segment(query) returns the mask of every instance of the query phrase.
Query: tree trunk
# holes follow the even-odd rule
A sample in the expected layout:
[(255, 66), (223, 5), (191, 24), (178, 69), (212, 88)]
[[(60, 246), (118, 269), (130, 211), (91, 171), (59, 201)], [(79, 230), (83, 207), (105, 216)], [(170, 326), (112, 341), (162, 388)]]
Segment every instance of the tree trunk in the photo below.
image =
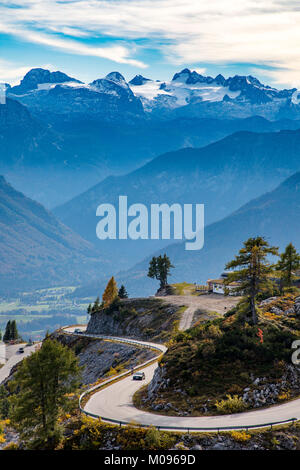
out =
[(250, 298), (250, 304), (252, 317), (252, 321), (255, 326), (258, 322), (258, 319), (256, 309), (255, 302), (255, 298), (256, 297), (252, 296)]

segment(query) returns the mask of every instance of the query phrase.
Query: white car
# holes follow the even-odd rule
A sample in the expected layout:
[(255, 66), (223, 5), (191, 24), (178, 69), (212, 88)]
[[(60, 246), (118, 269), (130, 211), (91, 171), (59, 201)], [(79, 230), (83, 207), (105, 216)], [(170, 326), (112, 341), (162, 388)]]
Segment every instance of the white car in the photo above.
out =
[(135, 372), (133, 375), (133, 380), (144, 380), (145, 378), (145, 373), (143, 372)]

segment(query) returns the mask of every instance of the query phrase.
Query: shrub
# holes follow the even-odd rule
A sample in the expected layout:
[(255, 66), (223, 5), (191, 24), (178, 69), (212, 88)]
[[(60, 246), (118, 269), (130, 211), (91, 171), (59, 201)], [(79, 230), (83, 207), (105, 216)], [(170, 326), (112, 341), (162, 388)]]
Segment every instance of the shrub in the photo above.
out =
[(244, 411), (247, 407), (248, 406), (244, 403), (242, 398), (237, 395), (232, 396), (230, 395), (226, 395), (227, 399), (220, 400), (215, 402), (215, 405), (218, 411), (222, 414), (231, 413), (235, 413)]
[(17, 444), (13, 442), (10, 443), (3, 448), (2, 450), (6, 450), (13, 451), (19, 450), (19, 448)]
[(153, 426), (151, 426), (147, 431), (145, 436), (145, 440), (146, 448), (149, 449), (153, 450), (160, 449), (167, 449), (171, 448), (175, 441), (175, 438), (167, 434), (158, 430)]
[(251, 439), (251, 435), (247, 433), (244, 431), (233, 431), (232, 430), (231, 435), (235, 441), (240, 442), (245, 442)]
[(117, 375), (117, 370), (115, 368), (111, 367), (110, 368), (106, 375), (109, 377), (116, 375)]
[(286, 392), (282, 392), (279, 396), (278, 394), (278, 398), (280, 401), (287, 400), (290, 398), (290, 392), (288, 391)]

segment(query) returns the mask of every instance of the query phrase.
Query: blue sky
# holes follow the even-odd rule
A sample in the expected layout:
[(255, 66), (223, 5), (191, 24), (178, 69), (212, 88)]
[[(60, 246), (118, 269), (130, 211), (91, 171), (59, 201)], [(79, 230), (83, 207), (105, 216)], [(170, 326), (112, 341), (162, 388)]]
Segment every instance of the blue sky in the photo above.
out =
[(208, 1), (199, 0), (93, 0), (0, 0), (0, 81), (15, 84), (30, 68), (41, 67), (63, 71), (86, 82), (99, 78), (114, 70), (119, 70), (128, 80), (138, 73), (150, 78), (168, 80), (176, 72), (185, 67), (213, 76), (220, 73), (226, 76), (237, 74), (253, 74), (264, 82), (279, 87), (300, 87), (300, 10), (298, 1), (290, 0), (239, 0), (212, 0)]

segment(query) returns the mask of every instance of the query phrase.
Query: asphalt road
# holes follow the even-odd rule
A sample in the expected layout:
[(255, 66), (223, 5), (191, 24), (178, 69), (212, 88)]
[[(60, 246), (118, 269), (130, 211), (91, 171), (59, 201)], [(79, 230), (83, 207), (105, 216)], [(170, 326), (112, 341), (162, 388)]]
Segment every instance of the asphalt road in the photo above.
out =
[[(0, 368), (0, 384), (8, 377), (13, 366), (19, 362), (25, 358), (23, 357), (28, 357), (35, 349), (37, 345), (36, 344), (32, 346), (25, 346), (25, 342), (24, 344), (12, 345), (10, 345), (6, 346), (7, 350), (6, 352), (6, 356), (8, 360), (3, 367)], [(24, 347), (24, 353), (22, 354), (17, 352), (20, 347)]]
[[(172, 426), (180, 429), (193, 428), (206, 428), (213, 430), (224, 427), (237, 427), (254, 426), (259, 427), (268, 423), (287, 420), (293, 418), (300, 419), (300, 398), (284, 404), (242, 413), (230, 415), (199, 417), (180, 417), (168, 416), (141, 411), (134, 407), (132, 400), (134, 393), (142, 386), (147, 384), (151, 381), (158, 362), (144, 368), (145, 380), (141, 381), (134, 381), (130, 376), (110, 385), (99, 391), (94, 393), (85, 405), (84, 410), (100, 417), (127, 422), (158, 426), (162, 428)], [(126, 341), (126, 338), (118, 338), (119, 341)], [(68, 328), (69, 333), (75, 329)], [(100, 335), (92, 335), (96, 337)]]
[(267, 409), (262, 409), (238, 414), (218, 416), (198, 417), (177, 417), (160, 415), (139, 410), (133, 406), (132, 401), (133, 394), (143, 385), (148, 384), (151, 380), (157, 364), (153, 364), (143, 370), (147, 378), (143, 382), (133, 381), (132, 377), (128, 377), (107, 387), (91, 396), (84, 409), (89, 412), (106, 418), (128, 422), (134, 422), (146, 425), (153, 425), (162, 427), (167, 426), (172, 426), (182, 428), (208, 428), (215, 429), (220, 427), (235, 426), (240, 427), (253, 425), (257, 426), (272, 422), (280, 421), (292, 418), (296, 418), (300, 419), (300, 400), (298, 399), (285, 404), (271, 407)]

